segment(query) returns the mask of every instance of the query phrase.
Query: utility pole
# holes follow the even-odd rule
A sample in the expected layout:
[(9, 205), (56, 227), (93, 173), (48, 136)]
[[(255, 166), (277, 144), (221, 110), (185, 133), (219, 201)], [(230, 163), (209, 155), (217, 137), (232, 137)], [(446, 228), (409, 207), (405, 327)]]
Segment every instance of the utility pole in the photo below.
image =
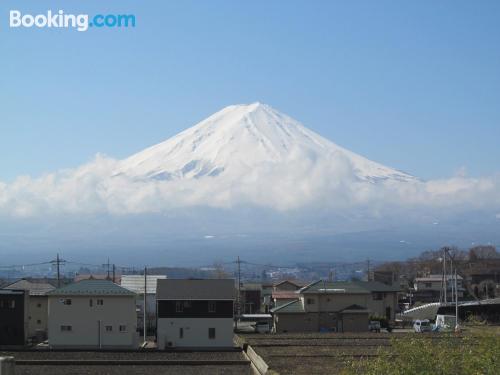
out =
[(241, 263), (239, 255), (237, 258), (238, 270), (238, 287), (237, 306), (237, 312), (238, 318), (241, 314)]
[(443, 274), (444, 282), (443, 286), (444, 298), (445, 305), (447, 302), (447, 282), (446, 263), (446, 255), (447, 247), (443, 248)]
[(53, 266), (55, 265), (57, 269), (57, 281), (58, 289), (61, 285), (60, 284), (60, 265), (64, 264), (67, 262), (59, 257), (59, 253), (57, 253), (56, 259), (51, 261), (51, 262)]
[(457, 282), (457, 271), (455, 266), (455, 278), (454, 282), (455, 288), (455, 313), (456, 321), (455, 332), (459, 332), (460, 328), (459, 326), (458, 307), (458, 301)]
[(146, 342), (147, 334), (146, 320), (147, 310), (147, 304), (146, 306), (147, 300), (146, 298), (147, 294), (147, 267), (145, 267), (144, 270), (144, 285), (143, 304), (143, 327), (144, 333), (143, 331), (144, 338), (144, 342)]
[(108, 256), (107, 263), (105, 265), (107, 269), (107, 278), (105, 279), (110, 280), (110, 261)]

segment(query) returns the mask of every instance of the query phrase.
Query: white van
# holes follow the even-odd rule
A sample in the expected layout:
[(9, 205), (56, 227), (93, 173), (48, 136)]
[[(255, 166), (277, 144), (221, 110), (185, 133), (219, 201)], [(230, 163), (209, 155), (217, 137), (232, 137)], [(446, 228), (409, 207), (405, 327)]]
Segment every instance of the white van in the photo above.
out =
[(432, 327), (431, 326), (430, 322), (426, 319), (427, 320), (416, 320), (414, 323), (413, 327), (415, 332), (420, 333), (427, 332), (431, 332)]

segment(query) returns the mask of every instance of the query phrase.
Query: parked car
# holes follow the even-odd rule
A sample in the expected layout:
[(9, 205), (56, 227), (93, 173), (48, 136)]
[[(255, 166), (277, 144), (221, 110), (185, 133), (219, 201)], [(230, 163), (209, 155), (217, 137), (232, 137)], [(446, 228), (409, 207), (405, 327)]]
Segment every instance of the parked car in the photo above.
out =
[(380, 321), (370, 321), (369, 324), (369, 331), (372, 332), (380, 332), (381, 326)]
[(420, 333), (427, 332), (431, 332), (432, 327), (431, 326), (430, 322), (426, 319), (427, 320), (416, 320), (414, 323), (413, 327), (415, 332)]

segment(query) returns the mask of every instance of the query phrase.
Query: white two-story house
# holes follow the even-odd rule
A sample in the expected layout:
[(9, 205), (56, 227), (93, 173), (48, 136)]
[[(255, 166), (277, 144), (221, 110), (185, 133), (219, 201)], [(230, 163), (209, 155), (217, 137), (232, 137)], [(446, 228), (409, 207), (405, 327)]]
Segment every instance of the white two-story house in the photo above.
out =
[(236, 290), (232, 279), (159, 279), (157, 283), (157, 342), (160, 349), (180, 347), (202, 348), (215, 347), (224, 348), (233, 347), (233, 308)]
[(82, 281), (56, 289), (48, 293), (48, 340), (51, 348), (104, 348), (131, 349), (138, 347), (138, 335), (136, 331), (137, 317), (135, 299), (135, 293), (108, 280), (82, 280)]

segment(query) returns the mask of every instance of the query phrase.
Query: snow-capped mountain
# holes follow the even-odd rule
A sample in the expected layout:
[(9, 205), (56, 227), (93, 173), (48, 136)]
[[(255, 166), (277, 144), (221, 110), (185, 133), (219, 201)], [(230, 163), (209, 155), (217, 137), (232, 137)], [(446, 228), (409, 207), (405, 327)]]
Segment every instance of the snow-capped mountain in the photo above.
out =
[(358, 179), (372, 182), (382, 179), (392, 179), (400, 181), (415, 180), (415, 177), (372, 161), (339, 146), (305, 127), (297, 121), (265, 104), (255, 103), (247, 105), (232, 105), (221, 110), (192, 127), (161, 143), (148, 148), (120, 162), (114, 174), (143, 179), (155, 179), (164, 180), (214, 178), (221, 176), (235, 178), (258, 168), (264, 168), (270, 165), (286, 168), (292, 157), (308, 158), (311, 162), (332, 161), (341, 158), (350, 164)]

